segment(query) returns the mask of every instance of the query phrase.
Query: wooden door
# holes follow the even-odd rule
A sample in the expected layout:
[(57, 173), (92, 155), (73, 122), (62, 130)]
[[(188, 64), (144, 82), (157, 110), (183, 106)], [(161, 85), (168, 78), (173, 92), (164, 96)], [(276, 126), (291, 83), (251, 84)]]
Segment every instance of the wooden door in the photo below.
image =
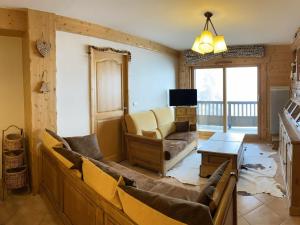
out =
[(104, 52), (91, 48), (91, 126), (92, 132), (97, 134), (100, 148), (104, 155), (104, 158), (108, 160), (121, 161), (124, 155), (123, 146), (122, 117), (127, 113), (128, 103), (128, 56), (126, 55), (108, 51)]

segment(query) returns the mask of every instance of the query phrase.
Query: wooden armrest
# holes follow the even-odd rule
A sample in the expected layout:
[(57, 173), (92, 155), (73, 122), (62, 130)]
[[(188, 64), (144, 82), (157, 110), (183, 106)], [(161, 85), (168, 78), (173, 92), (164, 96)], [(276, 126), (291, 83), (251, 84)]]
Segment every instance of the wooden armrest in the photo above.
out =
[(143, 136), (139, 135), (132, 134), (128, 133), (125, 133), (126, 140), (127, 139), (132, 141), (136, 141), (141, 142), (146, 144), (161, 145), (162, 145), (163, 140), (161, 139), (156, 139)]

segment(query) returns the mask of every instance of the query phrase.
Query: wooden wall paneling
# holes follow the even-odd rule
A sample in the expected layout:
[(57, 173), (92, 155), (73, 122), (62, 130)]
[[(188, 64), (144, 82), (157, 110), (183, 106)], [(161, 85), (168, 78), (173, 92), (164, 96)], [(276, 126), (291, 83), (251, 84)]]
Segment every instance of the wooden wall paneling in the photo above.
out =
[(190, 69), (194, 67), (198, 67), (233, 66), (255, 66), (255, 65), (259, 67), (259, 84), (260, 108), (259, 125), (260, 123), (259, 137), (264, 140), (270, 139), (269, 124), (269, 91), (271, 86), (290, 86), (290, 79), (289, 81), (290, 74), (290, 67), (292, 60), (292, 51), (290, 45), (266, 45), (265, 57), (261, 58), (236, 58), (216, 59), (201, 63), (188, 65), (186, 64), (182, 53), (180, 54), (179, 61), (180, 59), (179, 66), (180, 66), (177, 81), (177, 88), (191, 88), (191, 82)]
[(56, 24), (57, 30), (62, 31), (79, 34), (89, 36), (100, 38), (125, 44), (131, 45), (136, 47), (143, 48), (154, 51), (167, 53), (173, 55), (178, 56), (179, 52), (176, 50), (163, 45), (156, 42), (132, 35), (122, 32), (109, 28), (99, 25), (67, 17), (56, 15)]
[[(33, 10), (27, 10), (28, 17), (27, 24), (28, 29), (23, 39), (23, 58), (24, 64), (23, 68), (24, 80), (25, 106), (25, 120), (26, 118), (25, 128), (29, 144), (30, 154), (32, 190), (35, 194), (38, 190), (40, 173), (39, 170), (39, 152), (37, 149), (39, 142), (39, 137), (40, 133), (43, 129), (48, 128), (52, 130), (56, 130), (56, 95), (55, 91), (56, 79), (56, 58), (55, 39), (56, 35), (55, 22), (55, 15), (51, 13), (47, 13)], [(41, 57), (36, 49), (35, 45), (36, 41), (43, 37), (45, 41), (52, 43), (51, 44), (51, 51), (45, 58)], [(46, 94), (42, 94), (38, 92), (39, 86), (42, 80), (43, 71), (45, 73), (44, 80), (48, 82), (49, 86), (50, 92)]]
[(0, 8), (0, 34), (3, 35), (21, 36), (23, 32), (26, 32), (27, 28), (27, 14), (25, 10), (20, 10), (6, 9)]

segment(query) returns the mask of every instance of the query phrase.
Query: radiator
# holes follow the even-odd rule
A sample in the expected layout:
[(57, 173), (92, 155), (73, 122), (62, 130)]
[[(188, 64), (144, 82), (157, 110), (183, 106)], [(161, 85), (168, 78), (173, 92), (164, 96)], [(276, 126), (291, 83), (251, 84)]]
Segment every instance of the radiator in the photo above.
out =
[(270, 89), (270, 132), (273, 136), (274, 135), (279, 133), (279, 121), (278, 114), (287, 102), (289, 98), (290, 91), (289, 86), (272, 86)]

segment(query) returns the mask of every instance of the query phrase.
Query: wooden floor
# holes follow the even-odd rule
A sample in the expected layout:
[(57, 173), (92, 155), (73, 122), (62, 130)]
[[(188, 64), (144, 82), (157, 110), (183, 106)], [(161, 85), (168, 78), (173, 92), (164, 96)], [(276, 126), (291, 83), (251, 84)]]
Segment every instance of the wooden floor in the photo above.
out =
[[(242, 196), (238, 195), (238, 225), (300, 225), (300, 217), (290, 217), (288, 214), (286, 199), (279, 199), (266, 194), (261, 194), (253, 196)], [(42, 199), (39, 195), (34, 196), (32, 195), (12, 195), (4, 202), (0, 202), (0, 225), (61, 225), (47, 204)], [(270, 150), (271, 146), (264, 144), (248, 144), (248, 151), (251, 151), (251, 148), (257, 147)], [(280, 168), (279, 166), (278, 169), (277, 174), (275, 178), (279, 183), (283, 184), (283, 180)], [(157, 175), (151, 174), (151, 172), (147, 171), (147, 175), (152, 175), (153, 178)], [(278, 158), (276, 155), (275, 159), (278, 163)], [(246, 153), (244, 157), (248, 157)], [(146, 172), (140, 169), (138, 170)]]

